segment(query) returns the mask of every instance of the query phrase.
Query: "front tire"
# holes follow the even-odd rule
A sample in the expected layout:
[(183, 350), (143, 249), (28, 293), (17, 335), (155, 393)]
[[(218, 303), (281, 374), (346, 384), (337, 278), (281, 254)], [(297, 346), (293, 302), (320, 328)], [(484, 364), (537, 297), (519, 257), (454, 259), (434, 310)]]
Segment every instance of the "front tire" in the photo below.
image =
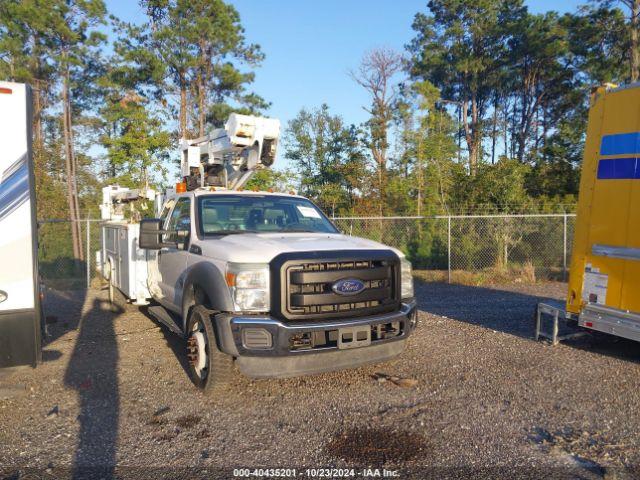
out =
[(217, 346), (217, 340), (211, 319), (213, 312), (200, 305), (196, 305), (191, 311), (187, 324), (186, 343), (189, 371), (193, 383), (207, 394), (215, 394), (225, 389), (231, 380), (233, 372), (233, 362), (232, 357), (220, 351)]

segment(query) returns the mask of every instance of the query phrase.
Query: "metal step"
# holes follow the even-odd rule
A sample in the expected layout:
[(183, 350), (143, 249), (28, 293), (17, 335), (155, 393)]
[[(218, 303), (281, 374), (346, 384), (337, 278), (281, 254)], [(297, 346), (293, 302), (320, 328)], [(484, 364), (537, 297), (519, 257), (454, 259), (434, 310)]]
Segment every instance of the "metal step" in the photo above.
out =
[(168, 328), (172, 332), (181, 336), (184, 336), (182, 329), (179, 326), (174, 316), (163, 307), (159, 305), (148, 307), (148, 312), (157, 320)]
[[(559, 335), (559, 321), (566, 323), (572, 316), (565, 311), (563, 302), (550, 299), (542, 303), (538, 303), (536, 311), (535, 324), (535, 332), (534, 337), (536, 341), (541, 338), (545, 338), (551, 341), (552, 345), (556, 345), (562, 340), (575, 338), (587, 335), (587, 332), (576, 332)], [(543, 331), (542, 324), (543, 316), (549, 316), (552, 320), (552, 330), (550, 334)]]

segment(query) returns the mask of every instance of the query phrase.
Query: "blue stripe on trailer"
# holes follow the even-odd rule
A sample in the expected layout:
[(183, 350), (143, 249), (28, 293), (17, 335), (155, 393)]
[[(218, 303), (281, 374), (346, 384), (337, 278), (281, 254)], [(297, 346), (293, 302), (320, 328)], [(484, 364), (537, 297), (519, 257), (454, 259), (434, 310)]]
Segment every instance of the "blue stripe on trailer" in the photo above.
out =
[(604, 135), (601, 140), (600, 155), (623, 155), (640, 153), (640, 132), (632, 132), (630, 133), (618, 134)]
[(29, 172), (26, 160), (27, 156), (23, 156), (23, 162), (7, 177), (2, 179), (0, 183), (0, 221), (9, 215), (29, 199)]
[(597, 178), (605, 180), (610, 179), (640, 179), (640, 161), (636, 156), (631, 158), (599, 159)]

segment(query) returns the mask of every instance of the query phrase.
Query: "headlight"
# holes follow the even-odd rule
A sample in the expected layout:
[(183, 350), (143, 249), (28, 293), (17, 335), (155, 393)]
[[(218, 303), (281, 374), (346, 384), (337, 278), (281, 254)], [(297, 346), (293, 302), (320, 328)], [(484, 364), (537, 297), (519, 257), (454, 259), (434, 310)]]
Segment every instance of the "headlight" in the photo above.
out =
[(229, 287), (236, 311), (265, 312), (269, 311), (270, 306), (269, 273), (269, 267), (265, 264), (240, 264), (230, 263), (227, 265), (226, 282)]
[(413, 280), (412, 273), (412, 268), (411, 263), (405, 258), (401, 258), (401, 298), (410, 298), (414, 296)]

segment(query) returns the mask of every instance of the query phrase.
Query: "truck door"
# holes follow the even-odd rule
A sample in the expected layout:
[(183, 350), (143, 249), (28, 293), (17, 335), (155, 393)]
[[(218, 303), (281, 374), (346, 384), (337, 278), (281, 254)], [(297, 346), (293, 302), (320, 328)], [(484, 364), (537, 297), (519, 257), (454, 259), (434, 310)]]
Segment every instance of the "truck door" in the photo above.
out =
[(41, 316), (37, 269), (37, 229), (31, 143), (31, 96), (29, 87), (23, 84), (0, 82), (0, 272), (0, 367), (31, 364), (35, 366), (41, 357)]
[[(159, 287), (162, 293), (162, 298), (161, 302), (167, 308), (171, 309), (177, 313), (181, 313), (182, 303), (182, 290), (187, 262), (188, 252), (181, 247), (164, 247), (158, 253), (158, 268), (160, 275)], [(190, 230), (191, 214), (191, 199), (188, 197), (182, 197), (177, 200), (164, 229), (171, 231), (177, 231)], [(188, 239), (180, 239), (176, 233), (165, 234), (164, 241), (169, 242), (188, 241)]]

